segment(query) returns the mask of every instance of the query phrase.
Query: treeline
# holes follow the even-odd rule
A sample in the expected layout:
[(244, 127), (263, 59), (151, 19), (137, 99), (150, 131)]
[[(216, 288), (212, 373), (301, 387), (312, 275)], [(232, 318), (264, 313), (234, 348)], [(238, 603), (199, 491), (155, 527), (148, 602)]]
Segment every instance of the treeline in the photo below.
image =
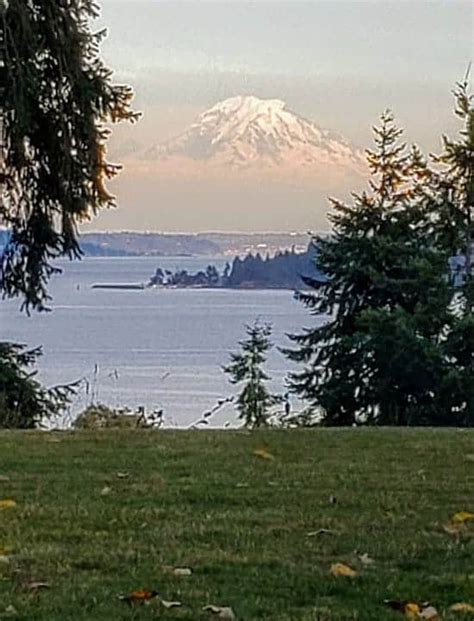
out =
[[(467, 91), (467, 81), (456, 88), (456, 113), (465, 124), (457, 140), (443, 139), (443, 153), (427, 161), (416, 146), (407, 149), (390, 111), (381, 116), (381, 126), (375, 129), (375, 148), (366, 152), (370, 170), (369, 191), (356, 195), (350, 206), (333, 199), (331, 236), (314, 238), (318, 264), (326, 279), (306, 279), (310, 291), (299, 291), (296, 296), (319, 322), (290, 337), (294, 346), (282, 351), (300, 368), (288, 376), (288, 388), (303, 400), (305, 407), (296, 419), (284, 411), (283, 423), (294, 426), (302, 424), (340, 426), (374, 425), (474, 427), (474, 281), (472, 268), (474, 208), (474, 109)], [(247, 327), (247, 339), (241, 342), (241, 351), (231, 355), (231, 364), (225, 368), (233, 383), (244, 385), (236, 403), (240, 416), (248, 427), (272, 424), (274, 405), (282, 402), (280, 396), (271, 394), (266, 386), (268, 376), (263, 369), (270, 343), (271, 327), (257, 324)]]
[(179, 270), (175, 272), (158, 268), (150, 281), (149, 285), (162, 286), (225, 288), (262, 288), (299, 289), (306, 288), (308, 281), (324, 282), (325, 278), (317, 268), (316, 256), (317, 252), (316, 246), (311, 241), (306, 252), (298, 253), (293, 249), (280, 252), (271, 258), (268, 254), (264, 259), (259, 253), (254, 255), (250, 253), (243, 258), (235, 257), (231, 266), (228, 262), (221, 274), (214, 265), (210, 265), (205, 269), (192, 274), (185, 270)]
[(305, 253), (297, 253), (293, 249), (278, 253), (273, 257), (248, 254), (243, 260), (238, 257), (233, 260), (231, 271), (226, 281), (226, 286), (235, 287), (275, 288), (298, 289), (305, 287), (305, 279), (310, 278), (323, 281), (324, 277), (317, 268), (316, 259), (316, 247), (312, 242)]

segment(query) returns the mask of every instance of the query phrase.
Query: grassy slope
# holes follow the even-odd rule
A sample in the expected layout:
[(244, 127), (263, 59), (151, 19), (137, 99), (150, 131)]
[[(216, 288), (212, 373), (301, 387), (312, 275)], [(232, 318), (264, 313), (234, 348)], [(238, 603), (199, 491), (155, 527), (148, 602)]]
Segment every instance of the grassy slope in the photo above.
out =
[[(0, 433), (0, 474), (11, 479), (0, 483), (0, 498), (15, 498), (18, 507), (0, 511), (0, 549), (11, 548), (14, 559), (10, 565), (0, 564), (0, 613), (11, 603), (18, 612), (16, 619), (39, 621), (149, 619), (202, 619), (201, 607), (208, 603), (233, 606), (239, 620), (376, 620), (401, 618), (381, 605), (382, 599), (398, 597), (430, 600), (442, 611), (456, 601), (474, 601), (474, 535), (457, 540), (439, 528), (457, 510), (474, 510), (474, 432), (450, 431), (322, 430), (294, 432), (128, 432), (64, 434)], [(164, 612), (157, 605), (130, 610), (116, 596), (138, 587), (157, 588), (168, 599), (180, 599), (188, 607)], [(330, 564), (341, 560), (361, 570), (356, 579), (333, 578), (329, 573)], [(31, 595), (23, 586), (30, 579), (51, 582), (52, 589)], [(276, 457), (274, 462), (256, 458), (252, 451), (266, 445)], [(367, 553), (377, 561), (373, 567), (362, 568), (355, 552)], [(193, 567), (192, 577), (175, 577), (168, 567)], [(338, 533), (308, 538), (307, 533), (325, 527)], [(118, 471), (129, 471), (130, 478), (118, 479)], [(105, 485), (113, 489), (109, 495), (100, 495)]]

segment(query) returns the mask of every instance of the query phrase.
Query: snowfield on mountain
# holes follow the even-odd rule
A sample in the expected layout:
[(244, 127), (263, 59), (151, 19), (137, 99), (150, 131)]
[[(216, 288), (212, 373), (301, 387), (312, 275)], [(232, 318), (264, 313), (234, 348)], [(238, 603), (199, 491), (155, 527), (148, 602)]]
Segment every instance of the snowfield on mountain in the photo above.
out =
[(146, 150), (142, 155), (145, 160), (164, 162), (181, 159), (239, 170), (245, 169), (280, 168), (308, 170), (331, 169), (361, 174), (365, 167), (363, 152), (336, 132), (324, 129), (288, 110), (285, 102), (278, 99), (260, 99), (254, 96), (237, 96), (225, 100), (202, 112), (193, 123), (178, 136)]

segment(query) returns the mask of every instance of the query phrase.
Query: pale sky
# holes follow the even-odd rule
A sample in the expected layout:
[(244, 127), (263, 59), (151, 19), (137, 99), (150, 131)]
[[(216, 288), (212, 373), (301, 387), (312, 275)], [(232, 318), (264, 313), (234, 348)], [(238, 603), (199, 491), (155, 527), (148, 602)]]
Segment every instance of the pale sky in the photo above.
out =
[[(262, 0), (253, 2), (129, 0), (100, 0), (103, 16), (97, 25), (107, 25), (110, 34), (102, 49), (108, 64), (116, 70), (116, 80), (131, 83), (136, 91), (136, 106), (145, 113), (139, 126), (117, 130), (113, 139), (117, 153), (125, 152), (130, 141), (143, 149), (181, 132), (198, 113), (225, 98), (243, 94), (286, 100), (289, 108), (324, 127), (336, 130), (361, 147), (370, 145), (370, 128), (384, 108), (392, 107), (409, 140), (418, 142), (425, 150), (438, 149), (440, 134), (454, 131), (458, 127), (453, 117), (451, 90), (456, 80), (462, 78), (473, 55), (473, 2), (461, 0), (353, 1), (273, 2)], [(125, 169), (116, 187), (120, 209), (99, 218), (92, 228), (124, 228), (164, 230), (181, 230), (245, 228), (249, 229), (306, 228), (313, 222), (320, 227), (320, 212), (325, 210), (324, 197), (308, 198), (308, 205), (300, 205), (294, 218), (281, 217), (286, 205), (282, 193), (279, 218), (273, 219), (267, 201), (275, 192), (273, 187), (261, 199), (255, 194), (253, 204), (263, 203), (258, 218), (239, 210), (238, 185), (225, 191), (232, 193), (226, 210), (218, 209), (223, 200), (222, 187), (212, 197), (212, 182), (201, 179), (202, 202), (186, 207), (193, 187), (179, 196), (180, 183), (161, 183), (156, 188), (148, 179), (138, 194), (131, 189), (138, 183), (133, 171)], [(310, 205), (311, 200), (318, 200), (321, 204)]]

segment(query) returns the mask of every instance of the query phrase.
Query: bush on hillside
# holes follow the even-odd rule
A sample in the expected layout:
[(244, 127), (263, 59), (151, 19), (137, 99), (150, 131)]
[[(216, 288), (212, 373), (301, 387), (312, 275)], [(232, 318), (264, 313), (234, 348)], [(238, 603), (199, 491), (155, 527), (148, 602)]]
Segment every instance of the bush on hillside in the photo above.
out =
[(115, 409), (103, 404), (91, 404), (78, 416), (74, 424), (75, 429), (123, 429), (148, 428), (152, 426), (147, 420), (143, 413), (139, 412), (138, 413), (125, 409)]

